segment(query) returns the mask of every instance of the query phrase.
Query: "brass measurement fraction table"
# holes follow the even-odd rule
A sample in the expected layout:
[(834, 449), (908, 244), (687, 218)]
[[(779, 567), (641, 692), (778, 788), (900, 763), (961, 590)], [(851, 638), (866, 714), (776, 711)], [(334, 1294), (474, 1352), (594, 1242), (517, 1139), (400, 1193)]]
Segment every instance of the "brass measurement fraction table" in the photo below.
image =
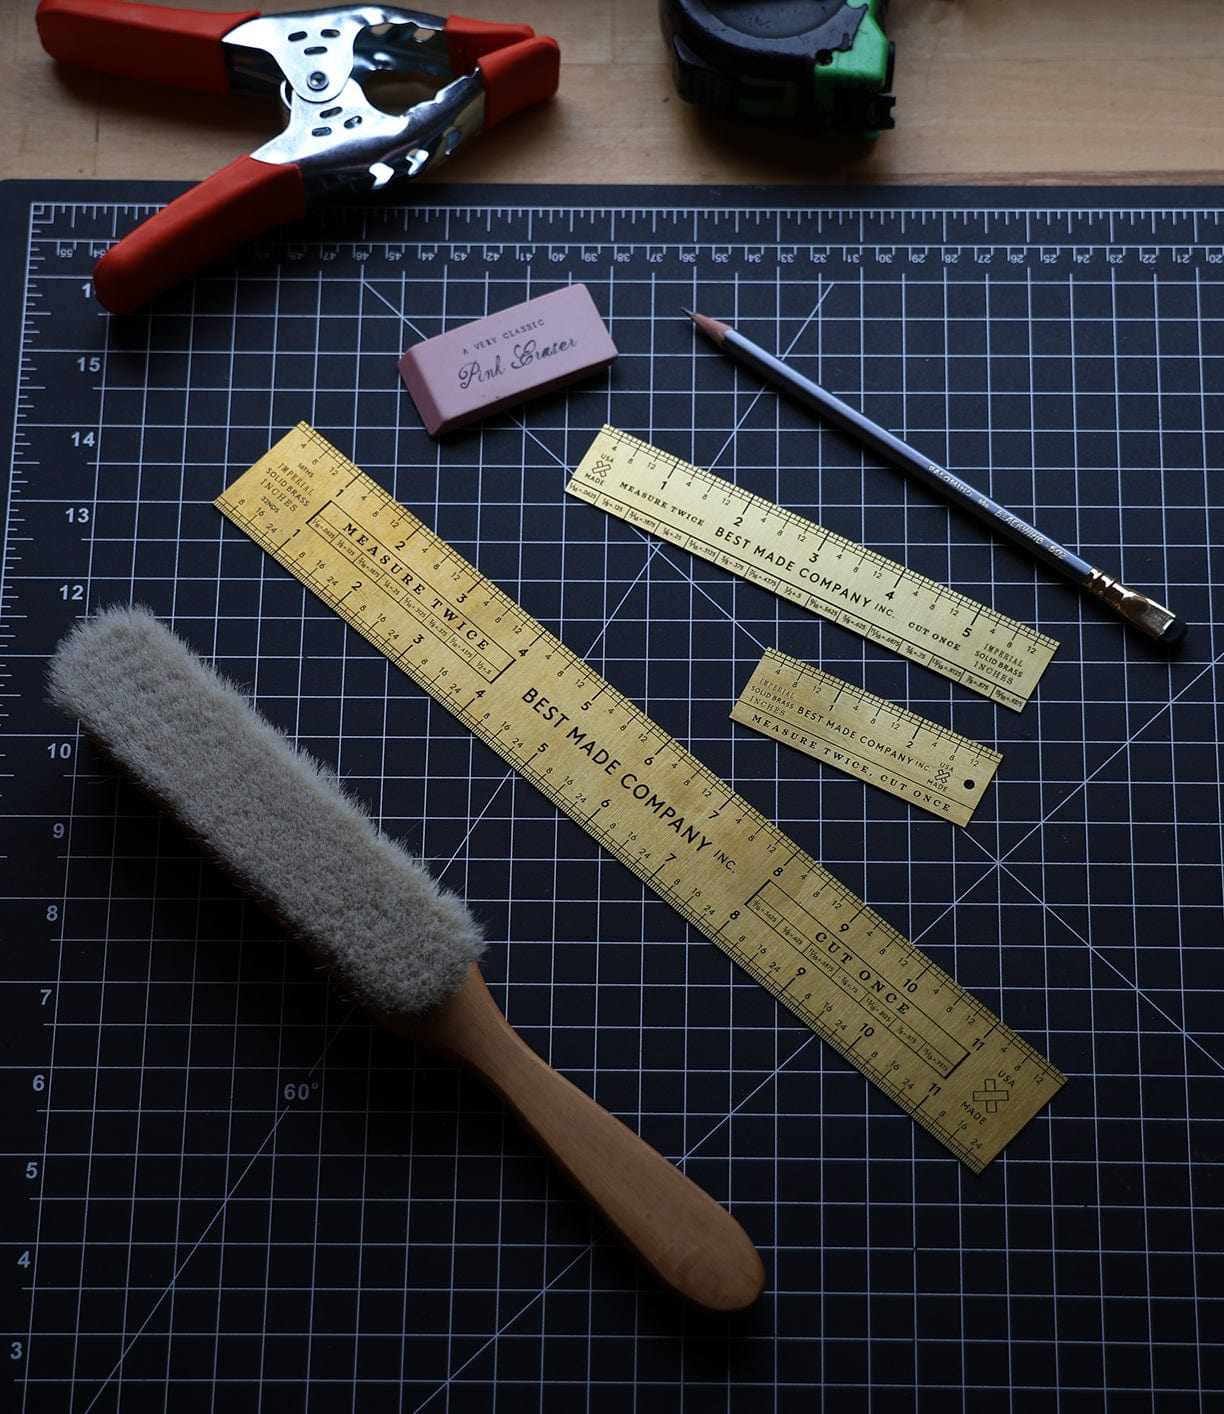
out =
[[(1126, 1408), (1206, 1414), (1220, 1394), (1221, 1154), (1219, 668), (1224, 226), (1212, 192), (724, 192), (424, 190), (402, 207), (333, 212), (253, 248), (135, 320), (108, 320), (88, 297), (93, 258), (164, 193), (106, 185), (4, 188), (3, 423), (10, 447), (3, 557), (2, 1013), (8, 1124), (3, 1155), (5, 1409), (142, 1411), (156, 1405), (254, 1408), (254, 1391), (312, 1408), (485, 1408), (496, 1394), (532, 1407), (671, 1410), (706, 1399), (774, 1411)], [(1068, 1084), (976, 1175), (640, 878), (213, 506), (298, 421), (306, 421), (550, 635), (1064, 1074)], [(698, 1339), (480, 1089), (376, 1032), (44, 704), (45, 657), (77, 615), (133, 598), (149, 604), (230, 675), (471, 904), (488, 932), (490, 985), (528, 1041), (730, 1206), (763, 1250), (770, 1286), (752, 1323)], [(564, 491), (606, 423), (1059, 643), (1024, 707), (1007, 707)], [(1171, 660), (1028, 560), (757, 384), (693, 335), (684, 307), (722, 316), (1053, 535), (1155, 592), (1191, 625)], [(730, 719), (762, 655), (773, 648), (1002, 755), (968, 825), (953, 825)], [(421, 429), (394, 367), (407, 343), (579, 278), (588, 284), (621, 352), (608, 373), (436, 444)], [(1007, 1111), (1005, 1075), (975, 1084), (982, 1113)]]

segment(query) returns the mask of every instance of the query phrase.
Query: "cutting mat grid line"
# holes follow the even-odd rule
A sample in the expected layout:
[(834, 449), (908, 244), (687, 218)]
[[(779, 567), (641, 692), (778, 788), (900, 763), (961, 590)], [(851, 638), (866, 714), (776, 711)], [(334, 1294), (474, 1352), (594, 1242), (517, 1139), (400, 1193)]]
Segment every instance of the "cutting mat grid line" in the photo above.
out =
[[(9, 184), (0, 220), (8, 263), (1, 417), (13, 440), (4, 543), (3, 1036), (11, 1119), (0, 1165), (11, 1260), (2, 1291), (13, 1408), (30, 1413), (172, 1407), (323, 1409), (541, 1408), (910, 1411), (1209, 1411), (1224, 1400), (1221, 967), (1224, 890), (1220, 653), (1224, 424), (1224, 215), (1213, 192), (710, 192), (677, 210), (673, 192), (432, 188), (411, 207), (328, 212), (128, 321), (109, 320), (88, 298), (93, 258), (166, 192), (154, 186)], [(977, 1179), (952, 1158), (222, 518), (212, 498), (304, 418), (1069, 1074), (1057, 1100)], [(479, 1087), (374, 1029), (44, 703), (45, 657), (78, 614), (135, 597), (175, 624), (471, 901), (490, 936), (489, 980), (527, 1040), (731, 1206), (763, 1250), (770, 1288), (750, 1321), (714, 1330), (675, 1310)], [(1058, 637), (1062, 645), (1025, 713), (1010, 713), (563, 495), (565, 479), (606, 421)], [(737, 727), (726, 716), (765, 647), (777, 647), (1002, 751), (1003, 765), (968, 828), (956, 831)], [(1181, 654), (1168, 660), (1078, 595), (696, 343), (682, 307), (728, 319), (1054, 535), (1161, 598), (1192, 624)], [(407, 342), (574, 279), (587, 281), (621, 351), (609, 374), (439, 443), (423, 434), (394, 368)]]

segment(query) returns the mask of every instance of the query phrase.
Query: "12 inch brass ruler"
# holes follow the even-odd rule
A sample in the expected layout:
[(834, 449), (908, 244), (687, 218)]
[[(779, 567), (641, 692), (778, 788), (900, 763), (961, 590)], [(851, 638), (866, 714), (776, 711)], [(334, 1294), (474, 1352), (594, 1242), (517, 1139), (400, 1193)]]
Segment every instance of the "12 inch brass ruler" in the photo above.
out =
[(1065, 1082), (1056, 1069), (645, 715), (313, 430), (301, 423), (217, 498), (218, 508), (563, 811), (975, 1171), (980, 1171)]
[(565, 488), (569, 493), (884, 646), (1016, 711), (1024, 707), (1058, 645), (1056, 641), (928, 578), (611, 426), (602, 428)]

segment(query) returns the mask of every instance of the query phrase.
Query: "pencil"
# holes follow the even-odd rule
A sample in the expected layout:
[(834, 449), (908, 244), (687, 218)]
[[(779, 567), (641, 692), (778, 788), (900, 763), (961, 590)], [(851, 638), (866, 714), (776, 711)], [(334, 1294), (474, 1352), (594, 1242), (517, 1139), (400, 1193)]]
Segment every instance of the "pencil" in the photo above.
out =
[(1180, 641), (1186, 631), (1186, 622), (1145, 594), (1129, 588), (1072, 552), (876, 423), (723, 322), (686, 309), (691, 320), (716, 345), (736, 361), (854, 437), (899, 469), (939, 491), (946, 499), (986, 523), (1104, 603), (1127, 622), (1151, 638), (1170, 646)]

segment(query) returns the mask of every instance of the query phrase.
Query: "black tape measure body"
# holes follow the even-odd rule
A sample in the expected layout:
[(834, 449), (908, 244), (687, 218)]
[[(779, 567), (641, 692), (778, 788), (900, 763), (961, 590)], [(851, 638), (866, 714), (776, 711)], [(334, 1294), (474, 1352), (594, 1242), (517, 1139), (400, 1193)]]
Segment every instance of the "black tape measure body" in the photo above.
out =
[(888, 0), (707, 0), (659, 0), (660, 23), (672, 57), (673, 76), (680, 96), (689, 102), (743, 118), (867, 136), (894, 126), (892, 84), (894, 47), (881, 30)]

